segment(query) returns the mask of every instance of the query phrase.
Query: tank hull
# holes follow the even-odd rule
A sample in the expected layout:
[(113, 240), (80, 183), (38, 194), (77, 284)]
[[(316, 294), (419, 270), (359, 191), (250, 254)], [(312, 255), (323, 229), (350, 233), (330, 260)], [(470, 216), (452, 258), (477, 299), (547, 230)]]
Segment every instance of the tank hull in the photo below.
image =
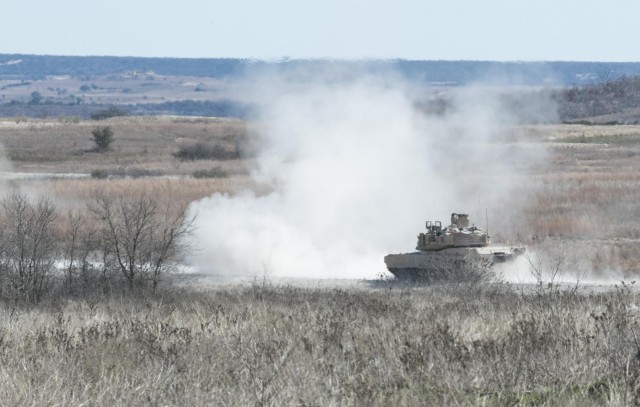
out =
[(524, 247), (498, 246), (477, 247), (450, 248), (438, 251), (421, 251), (403, 254), (393, 254), (385, 256), (384, 260), (389, 271), (399, 280), (419, 282), (444, 282), (451, 281), (470, 282), (484, 280), (493, 276), (494, 265), (498, 263), (509, 263), (525, 252)]

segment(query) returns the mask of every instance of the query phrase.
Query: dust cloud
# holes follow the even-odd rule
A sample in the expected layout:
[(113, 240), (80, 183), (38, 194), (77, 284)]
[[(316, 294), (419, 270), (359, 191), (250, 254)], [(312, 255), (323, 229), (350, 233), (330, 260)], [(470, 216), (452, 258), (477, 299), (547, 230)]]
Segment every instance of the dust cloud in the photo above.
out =
[(269, 186), (270, 193), (258, 195), (248, 190), (231, 195), (216, 194), (193, 204), (192, 209), (197, 214), (198, 228), (195, 238), (200, 249), (193, 262), (198, 272), (235, 275), (268, 274), (281, 277), (338, 278), (374, 278), (386, 271), (383, 259), (385, 254), (414, 251), (416, 234), (423, 230), (425, 220), (440, 220), (447, 223), (451, 212), (469, 212), (472, 221), (484, 228), (486, 208), (492, 218), (507, 219), (514, 212), (512, 203), (527, 199), (513, 194), (514, 186), (526, 181), (527, 169), (545, 156), (544, 150), (513, 140), (514, 127), (520, 119), (509, 114), (490, 88), (482, 87), (447, 90), (450, 103), (445, 112), (429, 113), (421, 103), (433, 96), (435, 90), (421, 89), (401, 81), (369, 77), (345, 80), (321, 78), (310, 82), (275, 75), (255, 81), (250, 88), (260, 110), (253, 127), (261, 142), (254, 179)]

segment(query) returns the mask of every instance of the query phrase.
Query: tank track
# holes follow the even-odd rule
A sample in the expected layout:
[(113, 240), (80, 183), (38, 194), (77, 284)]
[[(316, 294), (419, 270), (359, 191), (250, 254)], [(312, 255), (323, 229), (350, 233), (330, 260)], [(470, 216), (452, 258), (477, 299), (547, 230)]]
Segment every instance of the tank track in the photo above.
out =
[(412, 283), (421, 283), (426, 284), (456, 282), (460, 282), (473, 283), (491, 280), (495, 275), (492, 262), (484, 259), (471, 261), (466, 260), (450, 261), (447, 267), (403, 268), (389, 268), (389, 271), (395, 276), (397, 280)]

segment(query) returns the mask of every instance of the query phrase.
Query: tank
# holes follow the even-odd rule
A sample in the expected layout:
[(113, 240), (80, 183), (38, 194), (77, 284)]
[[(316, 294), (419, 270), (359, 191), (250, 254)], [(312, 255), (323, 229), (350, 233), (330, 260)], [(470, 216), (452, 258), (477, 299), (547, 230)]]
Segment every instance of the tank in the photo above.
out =
[(426, 232), (418, 234), (416, 252), (401, 254), (392, 254), (385, 256), (384, 261), (389, 271), (399, 280), (422, 282), (454, 281), (465, 282), (475, 282), (492, 278), (505, 267), (500, 265), (510, 263), (525, 252), (525, 248), (521, 246), (493, 245), (490, 240), (488, 233), (474, 225), (470, 225), (468, 214), (451, 213), (451, 225), (444, 227), (440, 221), (426, 221)]

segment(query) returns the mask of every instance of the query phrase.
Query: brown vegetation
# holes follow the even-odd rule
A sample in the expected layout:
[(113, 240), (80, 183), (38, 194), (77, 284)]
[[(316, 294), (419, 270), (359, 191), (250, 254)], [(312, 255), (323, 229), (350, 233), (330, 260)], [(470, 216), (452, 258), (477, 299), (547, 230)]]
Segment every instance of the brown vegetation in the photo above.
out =
[(632, 77), (622, 77), (615, 80), (583, 87), (572, 87), (561, 92), (560, 97), (559, 115), (565, 120), (573, 121), (588, 118), (600, 123), (608, 121), (638, 123), (638, 105), (640, 101), (640, 77), (634, 76)]
[[(527, 404), (572, 405), (637, 404), (640, 394), (637, 291), (626, 285), (597, 293), (581, 289), (564, 291), (539, 285), (532, 290), (498, 284), (470, 287), (459, 285), (407, 288), (380, 283), (369, 288), (319, 289), (273, 286), (266, 280), (247, 286), (168, 289), (158, 282), (159, 296), (143, 290), (134, 297), (113, 295), (128, 290), (128, 271), (145, 273), (154, 287), (153, 272), (143, 269), (153, 262), (121, 259), (101, 243), (127, 238), (114, 220), (110, 230), (107, 209), (116, 210), (118, 200), (94, 201), (97, 195), (112, 199), (145, 191), (149, 202), (184, 208), (188, 203), (216, 192), (233, 193), (239, 189), (263, 190), (247, 175), (251, 164), (248, 159), (180, 161), (174, 155), (182, 145), (234, 143), (245, 134), (242, 122), (211, 119), (121, 118), (105, 120), (119, 135), (110, 152), (89, 154), (91, 123), (14, 123), (0, 128), (0, 139), (18, 171), (89, 173), (97, 169), (105, 170), (110, 179), (60, 179), (11, 182), (25, 190), (48, 191), (62, 210), (56, 213), (55, 230), (60, 236), (62, 258), (66, 259), (63, 280), (73, 284), (53, 284), (36, 306), (14, 300), (0, 305), (0, 400), (9, 405), (89, 404), (94, 405), (293, 405), (440, 405), (461, 404), (516, 405)], [(635, 276), (640, 268), (638, 211), (640, 199), (640, 127), (564, 125), (522, 128), (537, 143), (547, 143), (552, 153), (547, 162), (526, 176), (517, 195), (532, 198), (520, 203), (517, 219), (506, 219), (495, 229), (541, 253), (560, 252), (564, 265), (584, 261), (596, 272), (618, 271), (625, 277)], [(135, 170), (160, 171), (163, 176), (128, 178)], [(69, 208), (81, 211), (93, 200), (93, 218), (79, 212), (67, 214)], [(227, 175), (213, 178), (191, 178), (196, 171)], [(96, 259), (96, 254), (109, 253), (108, 261)], [(95, 264), (115, 266), (95, 271)]]
[(162, 202), (183, 205), (198, 200), (216, 193), (233, 193), (243, 189), (264, 190), (264, 187), (257, 185), (249, 176), (237, 176), (239, 177), (199, 178), (147, 178), (125, 179), (57, 179), (48, 181), (43, 186), (41, 182), (37, 183), (56, 198), (59, 205), (64, 208), (78, 208), (90, 201), (97, 194), (103, 194), (107, 196), (126, 195), (134, 195), (142, 191)]
[[(144, 190), (159, 200), (183, 205), (215, 193), (231, 193), (246, 189), (262, 192), (267, 187), (256, 184), (248, 175), (253, 165), (251, 158), (239, 155), (250, 143), (245, 123), (237, 120), (207, 118), (137, 117), (117, 117), (100, 122), (113, 128), (118, 137), (111, 150), (101, 154), (94, 153), (90, 135), (95, 122), (40, 121), (16, 122), (1, 122), (0, 138), (15, 170), (30, 172), (91, 174), (94, 178), (62, 178), (40, 181), (11, 181), (22, 190), (45, 190), (63, 209), (82, 207), (97, 193), (108, 195), (129, 194)], [(520, 241), (537, 248), (565, 246), (581, 258), (588, 258), (598, 273), (605, 272), (601, 266), (629, 277), (640, 269), (640, 255), (634, 249), (640, 238), (640, 229), (631, 219), (638, 219), (637, 204), (640, 198), (640, 125), (538, 125), (520, 127), (506, 142), (522, 142), (545, 143), (551, 153), (547, 161), (527, 174), (514, 196), (531, 197), (519, 205), (517, 218), (507, 218), (493, 228), (503, 233), (495, 235), (496, 240)]]
[[(117, 167), (136, 167), (148, 169), (162, 170), (168, 174), (187, 174), (208, 164), (200, 162), (181, 161), (173, 156), (184, 146), (200, 143), (213, 146), (239, 143), (246, 139), (245, 124), (239, 120), (211, 118), (131, 117), (118, 117), (101, 121), (99, 125), (111, 127), (117, 139), (108, 152), (97, 154), (92, 139), (92, 131), (95, 127), (95, 121), (81, 121), (77, 123), (48, 120), (31, 120), (27, 122), (0, 121), (0, 140), (16, 171), (62, 173), (80, 173), (89, 174), (92, 170)], [(246, 168), (241, 170), (236, 164), (232, 173), (247, 172)], [(233, 162), (225, 164), (232, 166)]]
[(179, 205), (159, 201), (152, 196), (141, 193), (130, 196), (117, 195), (113, 196), (96, 195), (88, 206), (81, 211), (69, 211), (66, 217), (62, 216), (51, 199), (45, 198), (34, 200), (23, 194), (14, 193), (0, 201), (0, 298), (37, 303), (45, 296), (58, 289), (63, 277), (66, 293), (85, 293), (109, 291), (123, 281), (132, 293), (134, 289), (150, 287), (154, 293), (166, 274), (176, 271), (189, 251), (188, 239), (194, 228), (194, 216), (187, 210), (187, 204)]
[[(96, 122), (77, 122), (34, 120), (17, 123), (0, 120), (0, 140), (11, 163), (7, 170), (27, 173), (52, 174), (52, 179), (38, 180), (21, 179), (11, 181), (9, 186), (19, 190), (44, 192), (54, 197), (59, 205), (64, 208), (83, 206), (97, 193), (109, 195), (122, 194), (129, 195), (144, 191), (165, 202), (185, 204), (217, 192), (231, 193), (238, 189), (260, 189), (248, 177), (252, 159), (238, 158), (238, 146), (247, 140), (245, 124), (237, 120), (212, 118), (118, 117), (101, 121), (117, 135), (109, 150), (97, 153), (91, 136)], [(233, 156), (213, 154), (194, 161), (177, 158), (175, 154), (200, 145), (211, 146), (214, 153), (224, 146), (232, 148)], [(57, 174), (68, 175), (56, 178)]]
[(640, 239), (640, 226), (636, 221), (640, 215), (640, 126), (589, 126), (571, 125), (567, 126), (549, 126), (546, 130), (552, 154), (549, 161), (524, 183), (520, 194), (527, 194), (527, 189), (536, 191), (535, 196), (523, 208), (524, 215), (516, 227), (521, 238), (534, 246), (550, 246), (563, 249), (576, 260), (587, 261), (595, 274), (603, 276), (612, 272), (621, 277), (633, 278), (640, 270), (640, 254), (637, 250)]
[(163, 298), (120, 298), (76, 300), (52, 300), (43, 308), (5, 306), (0, 309), (0, 366), (0, 397), (6, 405), (212, 405), (554, 405), (577, 406), (611, 404), (626, 405), (639, 401), (640, 348), (637, 341), (638, 295), (625, 287), (603, 294), (554, 291), (526, 294), (501, 286), (447, 286), (407, 289), (316, 289), (272, 286), (263, 282), (248, 286), (171, 293), (165, 292)]

